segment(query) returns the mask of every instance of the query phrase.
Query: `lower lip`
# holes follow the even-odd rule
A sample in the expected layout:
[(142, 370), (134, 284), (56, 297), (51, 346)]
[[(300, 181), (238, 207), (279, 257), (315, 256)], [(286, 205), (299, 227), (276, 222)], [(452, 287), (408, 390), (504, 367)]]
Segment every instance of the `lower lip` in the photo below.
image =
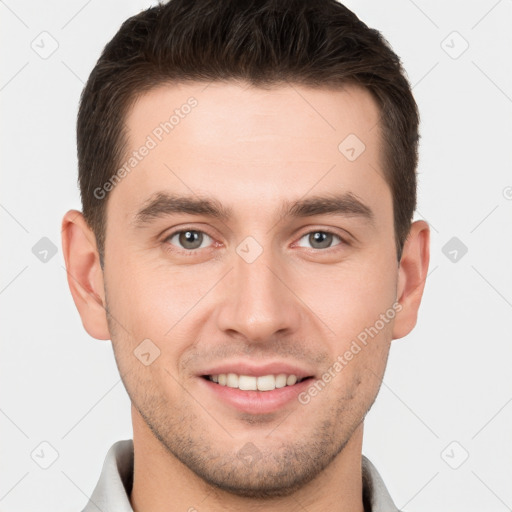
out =
[(311, 384), (312, 378), (308, 378), (291, 386), (286, 386), (282, 388), (277, 388), (271, 391), (248, 391), (221, 385), (201, 377), (200, 379), (212, 393), (226, 403), (242, 412), (253, 414), (266, 414), (276, 412), (292, 402), (299, 403), (298, 399), (298, 395), (306, 389)]

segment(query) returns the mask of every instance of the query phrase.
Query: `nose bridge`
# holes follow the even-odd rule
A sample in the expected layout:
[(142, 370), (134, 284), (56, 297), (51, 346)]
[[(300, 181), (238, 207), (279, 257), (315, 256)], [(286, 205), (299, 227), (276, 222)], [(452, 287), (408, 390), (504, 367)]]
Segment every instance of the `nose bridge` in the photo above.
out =
[(226, 283), (229, 288), (226, 300), (219, 315), (219, 327), (224, 330), (236, 331), (248, 339), (254, 341), (263, 341), (278, 333), (290, 332), (297, 328), (300, 314), (299, 305), (294, 296), (283, 282), (286, 278), (282, 273), (282, 264), (278, 254), (271, 253), (271, 249), (262, 250), (250, 245), (250, 240), (247, 245), (240, 244), (233, 259), (233, 270), (230, 274), (229, 283)]

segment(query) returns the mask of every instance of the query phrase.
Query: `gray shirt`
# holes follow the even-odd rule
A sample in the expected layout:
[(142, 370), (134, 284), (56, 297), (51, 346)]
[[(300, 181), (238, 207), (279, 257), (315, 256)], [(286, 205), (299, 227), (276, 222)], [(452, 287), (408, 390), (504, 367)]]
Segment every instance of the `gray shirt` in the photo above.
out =
[[(83, 512), (133, 512), (129, 498), (133, 480), (133, 466), (134, 456), (132, 440), (124, 440), (114, 444), (107, 453), (99, 481), (90, 499)], [(394, 504), (382, 480), (374, 465), (363, 455), (362, 460), (363, 490), (363, 500), (366, 512), (400, 512)]]

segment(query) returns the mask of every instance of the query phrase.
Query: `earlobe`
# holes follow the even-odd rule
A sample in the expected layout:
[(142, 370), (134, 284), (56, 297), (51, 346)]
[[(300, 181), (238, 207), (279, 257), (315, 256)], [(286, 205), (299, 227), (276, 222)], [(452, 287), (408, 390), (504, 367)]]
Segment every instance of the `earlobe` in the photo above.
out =
[(86, 331), (94, 338), (105, 340), (110, 339), (105, 306), (103, 272), (101, 268), (94, 234), (86, 222), (81, 212), (74, 210), (70, 210), (64, 215), (62, 223), (62, 241), (63, 253), (66, 265), (67, 279), (70, 290)]
[(397, 302), (401, 304), (401, 309), (396, 318), (393, 330), (393, 339), (401, 338), (405, 336), (413, 329), (416, 324), (418, 311), (421, 301), (428, 269), (430, 253), (430, 230), (428, 224), (424, 221), (416, 221), (412, 225), (407, 239), (404, 246), (400, 263), (397, 287)]

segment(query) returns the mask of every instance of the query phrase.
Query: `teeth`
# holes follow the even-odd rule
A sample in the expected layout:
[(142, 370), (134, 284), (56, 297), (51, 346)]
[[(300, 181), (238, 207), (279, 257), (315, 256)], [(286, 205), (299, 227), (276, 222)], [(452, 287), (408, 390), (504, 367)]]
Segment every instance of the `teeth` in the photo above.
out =
[(284, 374), (280, 374), (276, 376), (275, 381), (275, 387), (277, 388), (281, 388), (286, 386), (287, 384), (287, 376)]
[(233, 387), (237, 387), (242, 390), (256, 390), (257, 388), (257, 377), (251, 376), (239, 375), (238, 380), (237, 386), (231, 386)]
[(297, 377), (294, 375), (289, 375), (287, 378), (287, 384), (288, 386), (293, 385), (297, 382)]
[(275, 383), (275, 377), (272, 375), (268, 375), (266, 376), (261, 376), (257, 378), (257, 389), (260, 391), (266, 391), (273, 390), (276, 388)]
[(291, 386), (301, 381), (303, 379), (298, 379), (296, 375), (290, 374), (267, 375), (258, 377), (245, 375), (239, 375), (233, 373), (212, 375), (208, 377), (208, 379), (220, 385), (242, 390), (265, 391), (269, 391), (287, 386)]
[(226, 384), (229, 388), (230, 387), (234, 388), (239, 386), (239, 380), (238, 375), (237, 375), (233, 373), (228, 373), (227, 376), (226, 380)]

